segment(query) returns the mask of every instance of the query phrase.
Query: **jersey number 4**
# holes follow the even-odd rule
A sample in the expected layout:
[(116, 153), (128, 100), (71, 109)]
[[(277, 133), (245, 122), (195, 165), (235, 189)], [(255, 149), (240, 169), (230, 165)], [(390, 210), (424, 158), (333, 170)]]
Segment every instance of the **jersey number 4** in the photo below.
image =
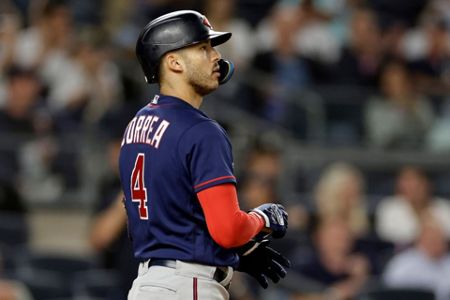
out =
[(145, 154), (139, 153), (136, 159), (134, 168), (133, 169), (131, 177), (131, 201), (139, 203), (139, 213), (140, 219), (148, 220), (147, 196), (147, 190), (144, 184), (145, 157)]

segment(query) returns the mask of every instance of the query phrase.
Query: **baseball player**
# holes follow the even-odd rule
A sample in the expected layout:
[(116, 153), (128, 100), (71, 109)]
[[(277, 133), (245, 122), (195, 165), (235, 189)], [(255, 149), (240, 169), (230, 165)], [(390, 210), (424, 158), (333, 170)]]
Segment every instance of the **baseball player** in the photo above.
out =
[(204, 96), (213, 91), (230, 78), (233, 71), (233, 64), (222, 59), (214, 47), (225, 42), (231, 37), (231, 33), (214, 31), (206, 17), (196, 11), (184, 10), (164, 15), (150, 22), (142, 31), (137, 42), (136, 53), (148, 83), (158, 83), (160, 92), (129, 122), (123, 137), (119, 162), (130, 236), (132, 240), (135, 257), (141, 261), (138, 274), (128, 295), (129, 300), (158, 299), (229, 299), (228, 289), (234, 270), (246, 272), (256, 278), (262, 286), (267, 287), (267, 277), (276, 282), (285, 275), (290, 262), (267, 245), (267, 240), (260, 239), (269, 231), (275, 239), (283, 237), (287, 228), (287, 214), (281, 205), (265, 204), (247, 213), (240, 210), (236, 192), (231, 145), (223, 128), (199, 110)]

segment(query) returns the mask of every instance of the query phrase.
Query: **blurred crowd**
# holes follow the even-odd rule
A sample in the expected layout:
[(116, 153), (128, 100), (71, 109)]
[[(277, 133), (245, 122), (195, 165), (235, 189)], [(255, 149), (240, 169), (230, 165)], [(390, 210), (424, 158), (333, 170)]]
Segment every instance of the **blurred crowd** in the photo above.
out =
[[(285, 140), (326, 148), (343, 147), (390, 152), (414, 151), (432, 154), (450, 152), (450, 2), (446, 0), (157, 0), (124, 0), (102, 1), (78, 0), (4, 0), (0, 2), (0, 223), (15, 224), (9, 218), (18, 216), (21, 231), (30, 210), (41, 206), (74, 208), (82, 204), (92, 212), (90, 243), (96, 255), (95, 268), (118, 270), (114, 299), (123, 299), (134, 275), (136, 262), (131, 258), (117, 170), (117, 159), (122, 133), (130, 117), (152, 97), (158, 87), (146, 85), (133, 50), (141, 28), (152, 18), (177, 9), (194, 9), (205, 13), (215, 30), (233, 32), (231, 41), (218, 47), (223, 57), (232, 60), (236, 66), (234, 78), (205, 100), (214, 107), (214, 102), (257, 120), (251, 141), (246, 141), (236, 161), (241, 207), (245, 209), (276, 201), (289, 206), (290, 230), (287, 238), (273, 243), (294, 262), (289, 277), (275, 288), (263, 292), (247, 277), (238, 274), (233, 281), (231, 294), (233, 300), (272, 299), (355, 299), (365, 293), (381, 288), (420, 289), (433, 293), (437, 300), (450, 299), (450, 205), (449, 194), (439, 195), (434, 176), (419, 164), (392, 167), (378, 183), (358, 164), (342, 161), (319, 166), (311, 173), (305, 171), (293, 179), (294, 191), (286, 191), (280, 183), (285, 169), (292, 163), (283, 151), (286, 147), (269, 143), (258, 135), (269, 127), (279, 129)], [(13, 235), (12, 242), (0, 234), (0, 299), (36, 299), (36, 283), (21, 271), (21, 262), (7, 260), (26, 240)], [(218, 119), (234, 139), (241, 120), (232, 116), (222, 119)], [(293, 192), (301, 193), (293, 200), (287, 195)]]

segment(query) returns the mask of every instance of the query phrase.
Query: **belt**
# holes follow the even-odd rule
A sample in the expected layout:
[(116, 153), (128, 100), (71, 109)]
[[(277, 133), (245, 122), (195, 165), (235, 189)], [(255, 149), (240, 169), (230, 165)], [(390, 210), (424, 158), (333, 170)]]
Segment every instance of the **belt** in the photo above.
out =
[[(155, 266), (162, 266), (175, 269), (176, 267), (176, 261), (174, 260), (154, 259), (150, 259), (148, 262), (148, 267)], [(216, 269), (213, 276), (213, 279), (220, 283), (228, 276), (228, 268), (226, 267), (216, 267)], [(229, 286), (225, 286), (226, 288)]]

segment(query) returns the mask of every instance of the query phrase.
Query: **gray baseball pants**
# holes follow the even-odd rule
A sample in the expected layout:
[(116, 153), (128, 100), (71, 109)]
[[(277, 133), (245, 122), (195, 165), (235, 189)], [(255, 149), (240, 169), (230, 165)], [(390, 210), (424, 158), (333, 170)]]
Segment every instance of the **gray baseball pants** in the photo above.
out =
[(134, 281), (128, 295), (128, 300), (225, 300), (229, 300), (229, 295), (227, 288), (232, 280), (233, 270), (230, 266), (219, 283), (216, 278), (217, 267), (179, 261), (171, 261), (170, 266), (160, 265), (151, 265), (148, 261), (140, 263), (137, 277)]

